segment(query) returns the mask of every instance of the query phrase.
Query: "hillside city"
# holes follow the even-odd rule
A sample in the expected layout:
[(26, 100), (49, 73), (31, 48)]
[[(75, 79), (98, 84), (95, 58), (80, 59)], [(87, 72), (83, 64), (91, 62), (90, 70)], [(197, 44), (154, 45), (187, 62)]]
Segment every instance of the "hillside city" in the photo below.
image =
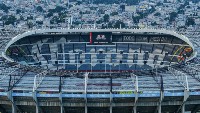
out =
[(172, 30), (189, 37), (194, 44), (195, 48), (199, 46), (198, 42), (198, 38), (200, 33), (200, 0), (133, 0), (135, 1), (127, 0), (123, 1), (113, 0), (108, 1), (96, 0), (44, 0), (0, 0), (0, 31), (3, 36), (14, 36), (18, 34), (29, 30), (36, 29), (70, 28), (73, 29), (80, 28), (84, 29), (95, 28), (100, 29), (123, 28), (142, 28), (165, 29)]

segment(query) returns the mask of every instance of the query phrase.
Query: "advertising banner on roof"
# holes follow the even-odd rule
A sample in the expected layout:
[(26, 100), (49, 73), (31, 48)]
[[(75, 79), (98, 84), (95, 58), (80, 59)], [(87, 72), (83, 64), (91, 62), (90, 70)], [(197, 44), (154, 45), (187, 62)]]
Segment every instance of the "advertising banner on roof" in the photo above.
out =
[(101, 44), (111, 44), (112, 42), (112, 32), (91, 32), (90, 35), (90, 44), (96, 44), (94, 45), (98, 44), (96, 45)]

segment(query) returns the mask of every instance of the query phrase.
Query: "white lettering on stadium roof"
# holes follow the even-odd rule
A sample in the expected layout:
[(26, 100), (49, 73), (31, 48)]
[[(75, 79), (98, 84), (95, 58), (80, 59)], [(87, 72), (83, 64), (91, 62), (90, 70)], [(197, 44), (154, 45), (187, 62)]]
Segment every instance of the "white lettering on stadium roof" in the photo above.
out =
[(123, 36), (123, 41), (135, 41), (135, 37), (133, 36)]

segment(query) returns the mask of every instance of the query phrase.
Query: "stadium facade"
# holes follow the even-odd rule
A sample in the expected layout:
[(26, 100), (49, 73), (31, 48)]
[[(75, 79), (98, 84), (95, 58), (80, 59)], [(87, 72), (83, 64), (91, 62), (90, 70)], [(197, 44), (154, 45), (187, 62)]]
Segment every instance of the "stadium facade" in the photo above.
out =
[(184, 113), (187, 111), (195, 113), (200, 109), (200, 78), (197, 67), (193, 67), (186, 64), (196, 56), (195, 49), (187, 37), (183, 36), (171, 31), (152, 29), (44, 29), (42, 30), (35, 30), (26, 32), (15, 37), (10, 40), (2, 53), (0, 83), (0, 111), (4, 113), (9, 112), (16, 113), (20, 112), (29, 113), (107, 113), (168, 113), (180, 112)]

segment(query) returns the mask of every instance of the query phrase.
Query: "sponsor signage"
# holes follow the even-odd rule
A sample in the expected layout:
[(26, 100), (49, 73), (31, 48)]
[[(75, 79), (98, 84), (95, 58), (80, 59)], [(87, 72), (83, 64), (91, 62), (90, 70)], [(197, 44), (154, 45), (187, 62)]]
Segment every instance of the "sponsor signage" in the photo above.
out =
[(112, 42), (112, 32), (91, 32), (90, 35), (90, 44), (98, 45), (99, 43), (99, 45), (104, 44), (111, 44)]
[(28, 97), (32, 97), (32, 93), (12, 93), (12, 96), (19, 96)]
[(134, 42), (135, 40), (135, 36), (123, 36), (123, 41), (126, 42)]

